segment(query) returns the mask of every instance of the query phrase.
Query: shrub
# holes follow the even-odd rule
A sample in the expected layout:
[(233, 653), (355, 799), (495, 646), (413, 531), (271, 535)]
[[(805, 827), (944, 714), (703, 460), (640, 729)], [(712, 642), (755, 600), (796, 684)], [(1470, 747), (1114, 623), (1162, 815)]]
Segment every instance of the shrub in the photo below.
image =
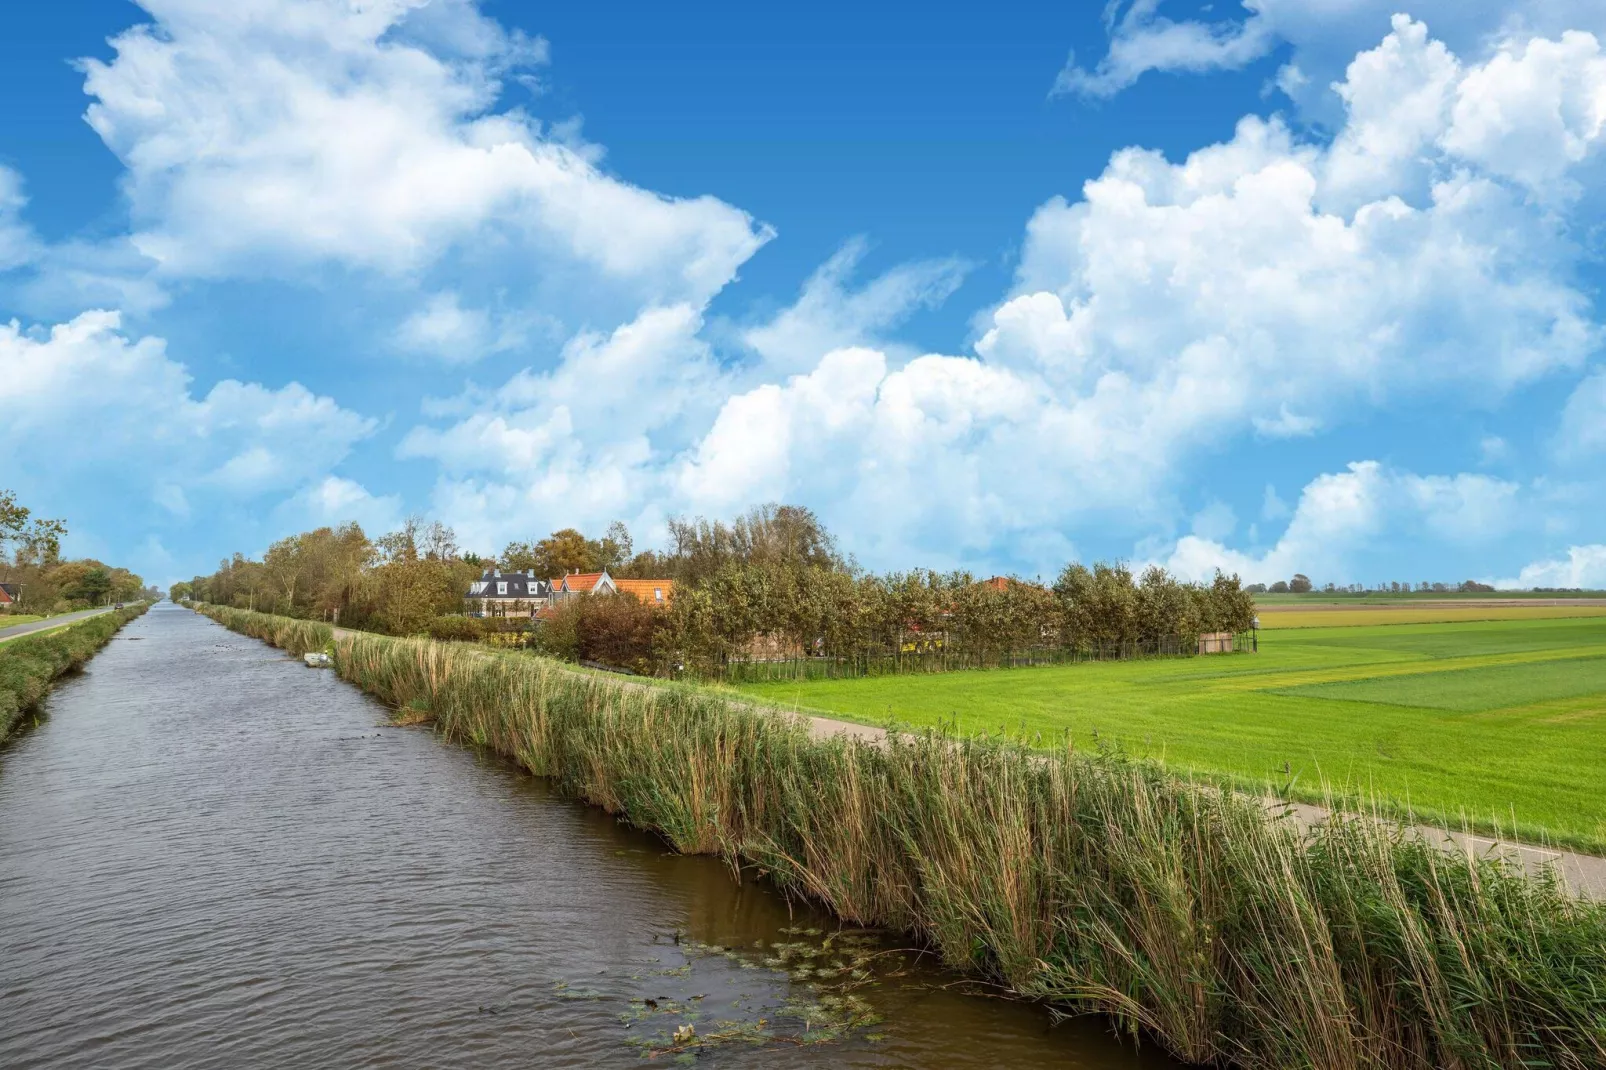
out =
[(476, 642), (485, 637), (486, 627), (477, 619), (460, 615), (448, 615), (433, 619), (428, 625), (428, 633), (431, 638), (442, 641)]

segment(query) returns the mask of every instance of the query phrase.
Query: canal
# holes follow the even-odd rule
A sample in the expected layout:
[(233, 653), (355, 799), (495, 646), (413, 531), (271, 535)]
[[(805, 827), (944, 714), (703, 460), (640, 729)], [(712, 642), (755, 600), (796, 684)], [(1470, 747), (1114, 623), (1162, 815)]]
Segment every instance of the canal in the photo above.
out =
[[(1117, 1042), (1100, 1019), (1054, 1020), (1045, 1009), (991, 997), (887, 937), (841, 931), (829, 917), (785, 900), (764, 884), (738, 884), (716, 859), (673, 856), (658, 840), (552, 794), (541, 781), (419, 729), (388, 727), (384, 709), (354, 688), (166, 602), (127, 626), (80, 675), (61, 682), (38, 724), (0, 752), (0, 1067), (593, 1067), (673, 1064), (691, 1057), (672, 1037), (682, 1027), (725, 1040), (700, 1050), (699, 1065), (789, 1067), (1172, 1067), (1155, 1049)], [(831, 1043), (799, 1044), (848, 1025)]]

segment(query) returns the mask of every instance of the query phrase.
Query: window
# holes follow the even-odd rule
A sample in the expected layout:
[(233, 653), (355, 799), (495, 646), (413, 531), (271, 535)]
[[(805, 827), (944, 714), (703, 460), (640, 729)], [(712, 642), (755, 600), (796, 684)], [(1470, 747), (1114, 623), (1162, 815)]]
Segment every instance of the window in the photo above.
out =
[(499, 595), (507, 595), (508, 584), (505, 582), (499, 582), (497, 585)]
[(663, 601), (663, 593), (662, 588), (654, 588), (654, 592), (655, 600), (661, 602)]

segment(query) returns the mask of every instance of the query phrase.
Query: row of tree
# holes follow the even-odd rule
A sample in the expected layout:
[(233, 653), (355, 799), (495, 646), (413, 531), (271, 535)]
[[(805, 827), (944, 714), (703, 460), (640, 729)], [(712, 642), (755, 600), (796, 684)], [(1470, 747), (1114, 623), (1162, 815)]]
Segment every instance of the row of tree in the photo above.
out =
[(936, 652), (981, 657), (1028, 650), (1106, 647), (1116, 644), (1139, 650), (1190, 649), (1201, 632), (1245, 632), (1254, 618), (1254, 600), (1235, 578), (1220, 575), (1209, 585), (1182, 583), (1156, 566), (1136, 575), (1122, 565), (1067, 566), (1053, 585), (925, 570), (876, 574), (858, 568), (809, 509), (766, 504), (731, 521), (673, 519), (666, 549), (636, 553), (626, 526), (615, 522), (599, 539), (565, 528), (544, 539), (510, 543), (495, 560), (461, 552), (450, 528), (410, 521), (399, 531), (370, 541), (356, 525), (316, 530), (278, 541), (256, 562), (237, 555), (213, 574), (176, 587), (175, 594), (398, 634), (430, 632), (443, 637), (475, 638), (494, 625), (461, 617), (465, 592), (484, 567), (526, 570), (551, 579), (576, 570), (676, 581), (668, 607), (644, 606), (629, 596), (567, 600), (527, 640), (553, 655), (653, 672), (688, 664), (709, 669), (732, 660), (813, 656), (850, 657)]
[(159, 588), (147, 587), (141, 577), (124, 568), (111, 566), (92, 558), (65, 560), (61, 559), (61, 540), (69, 533), (63, 520), (38, 518), (8, 490), (0, 490), (0, 580), (18, 593), (17, 609), (32, 613), (52, 613), (161, 596)]
[(401, 635), (425, 632), (436, 618), (462, 612), (465, 593), (486, 563), (476, 555), (461, 553), (452, 528), (411, 518), (399, 530), (371, 540), (357, 524), (320, 528), (273, 542), (259, 562), (238, 554), (221, 562), (217, 572), (175, 585), (170, 593), (175, 600), (185, 598), (343, 624), (349, 627)]
[[(1360, 584), (1338, 585), (1329, 582), (1318, 592), (1330, 594), (1359, 594), (1390, 593), (1394, 594), (1423, 593), (1493, 593), (1497, 588), (1471, 579), (1455, 584), (1442, 582), (1420, 581), (1415, 587), (1409, 582), (1392, 581), (1368, 588)], [(1302, 574), (1296, 574), (1290, 581), (1275, 581), (1271, 584), (1253, 584), (1246, 588), (1251, 594), (1299, 594), (1316, 592), (1316, 588), (1310, 579)]]

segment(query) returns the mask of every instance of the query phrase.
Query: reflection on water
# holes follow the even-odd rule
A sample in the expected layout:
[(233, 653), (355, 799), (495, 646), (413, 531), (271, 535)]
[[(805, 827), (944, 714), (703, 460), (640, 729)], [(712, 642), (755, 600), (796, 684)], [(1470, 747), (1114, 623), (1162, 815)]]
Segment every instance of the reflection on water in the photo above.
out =
[[(1123, 1067), (1170, 1065), (1152, 1050), (1121, 1046), (1093, 1019), (1054, 1024), (1042, 1009), (948, 989), (957, 979), (883, 941), (840, 932), (828, 916), (787, 903), (764, 885), (738, 885), (715, 859), (681, 857), (596, 811), (553, 797), (541, 782), (421, 731), (384, 726), (384, 710), (351, 687), (167, 603), (137, 621), (47, 702), (48, 719), (0, 753), (0, 1065), (21, 1067), (634, 1066), (686, 1028), (731, 1039), (698, 1058), (710, 1066)], [(855, 1022), (845, 1039), (819, 1047), (790, 1043)]]

